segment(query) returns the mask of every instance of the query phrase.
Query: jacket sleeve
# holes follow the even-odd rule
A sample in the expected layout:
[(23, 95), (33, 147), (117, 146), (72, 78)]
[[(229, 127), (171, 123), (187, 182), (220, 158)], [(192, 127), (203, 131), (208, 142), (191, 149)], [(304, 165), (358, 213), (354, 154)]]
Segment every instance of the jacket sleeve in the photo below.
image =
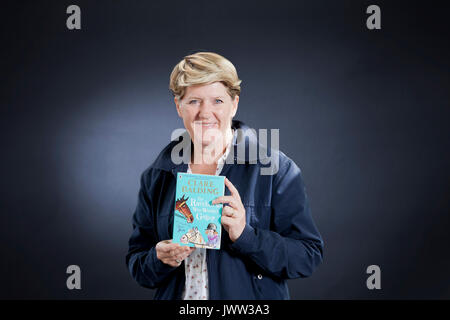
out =
[(157, 243), (155, 228), (152, 216), (152, 208), (145, 181), (148, 171), (147, 169), (141, 176), (141, 184), (138, 196), (138, 201), (136, 209), (133, 216), (133, 231), (129, 241), (129, 249), (126, 258), (126, 264), (132, 276), (141, 286), (154, 289), (158, 287), (176, 267), (172, 267), (164, 263), (157, 258), (155, 247)]
[(304, 277), (310, 276), (323, 259), (323, 241), (312, 219), (303, 181), (300, 169), (292, 160), (288, 159), (273, 178), (271, 210), (272, 215), (270, 230), (253, 227), (247, 224), (239, 238), (230, 245), (232, 249), (248, 257), (266, 272), (273, 276), (285, 279)]

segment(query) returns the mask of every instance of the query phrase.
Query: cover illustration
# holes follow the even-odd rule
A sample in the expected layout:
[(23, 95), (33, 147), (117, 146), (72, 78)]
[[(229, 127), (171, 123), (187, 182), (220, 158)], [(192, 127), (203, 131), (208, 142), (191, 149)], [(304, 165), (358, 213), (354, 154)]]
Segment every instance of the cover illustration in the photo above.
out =
[(223, 176), (183, 173), (178, 173), (177, 178), (174, 217), (173, 242), (186, 246), (211, 249), (220, 249), (222, 204), (211, 205), (211, 202), (219, 196), (223, 196), (225, 187), (224, 183), (225, 177)]

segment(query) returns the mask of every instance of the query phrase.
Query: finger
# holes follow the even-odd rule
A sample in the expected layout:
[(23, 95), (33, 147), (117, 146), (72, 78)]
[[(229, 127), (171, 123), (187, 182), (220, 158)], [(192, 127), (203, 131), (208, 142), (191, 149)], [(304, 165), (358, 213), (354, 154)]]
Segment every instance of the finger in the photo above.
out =
[(172, 248), (174, 249), (170, 250), (169, 254), (171, 255), (169, 256), (176, 256), (183, 252), (185, 250), (182, 248)]
[(181, 254), (180, 255), (181, 258), (178, 259), (183, 260), (184, 260), (195, 250), (189, 250), (186, 252), (184, 252)]
[(236, 198), (240, 199), (240, 196), (238, 191), (228, 178), (225, 177), (225, 184), (228, 188), (233, 196), (238, 197)]
[(156, 247), (159, 252), (168, 253), (170, 250), (170, 248), (167, 243), (163, 242), (159, 242), (161, 243), (158, 243)]
[(158, 244), (160, 248), (164, 251), (170, 251), (176, 244), (177, 243), (168, 242), (168, 240), (165, 240), (158, 243)]
[(163, 250), (161, 256), (165, 258), (171, 259), (175, 256), (179, 255), (184, 252), (187, 251), (189, 251), (189, 247), (184, 246), (180, 246), (179, 244), (174, 243), (169, 245), (164, 245), (167, 246), (166, 250)]
[(183, 254), (179, 253), (181, 254), (172, 255), (174, 256), (169, 257), (169, 260), (174, 261), (178, 261), (176, 260), (182, 261), (183, 259)]
[(184, 246), (186, 247), (182, 247), (181, 251), (180, 249), (180, 254), (185, 254), (190, 252), (190, 248), (189, 250), (190, 247)]
[(191, 251), (187, 252), (186, 252), (182, 254), (182, 260), (185, 260), (191, 253)]
[(184, 250), (184, 253), (190, 254), (191, 252), (195, 250), (195, 247), (192, 247), (186, 246), (186, 250)]
[(173, 256), (179, 256), (183, 254), (185, 251), (186, 253), (186, 249), (182, 247), (180, 248), (176, 248), (173, 252)]
[(232, 196), (222, 196), (215, 198), (212, 202), (212, 204), (222, 203), (233, 200), (235, 198)]
[(230, 206), (237, 208), (238, 206), (238, 199), (233, 196), (222, 196), (217, 198), (212, 201), (212, 204), (216, 204), (221, 203), (232, 205)]
[(169, 243), (171, 244), (167, 244), (166, 243), (165, 248), (167, 248), (167, 252), (178, 250), (180, 248), (182, 248), (182, 246), (181, 246), (177, 243)]
[(237, 213), (237, 211), (231, 207), (227, 206), (223, 208), (222, 213), (223, 214), (229, 217), (236, 217)]
[(225, 225), (226, 226), (230, 226), (233, 222), (234, 224), (234, 219), (225, 215), (222, 215), (221, 220), (221, 224)]
[(173, 267), (179, 267), (181, 264), (181, 260), (180, 262), (176, 262), (175, 260), (171, 261), (168, 261), (167, 265), (168, 264)]
[(182, 246), (181, 247), (179, 243), (172, 243), (170, 244), (169, 245), (169, 246), (175, 249), (181, 248)]
[(175, 261), (177, 261), (177, 260), (181, 262), (182, 261), (187, 257), (183, 254), (178, 254), (180, 255), (176, 255), (174, 258)]

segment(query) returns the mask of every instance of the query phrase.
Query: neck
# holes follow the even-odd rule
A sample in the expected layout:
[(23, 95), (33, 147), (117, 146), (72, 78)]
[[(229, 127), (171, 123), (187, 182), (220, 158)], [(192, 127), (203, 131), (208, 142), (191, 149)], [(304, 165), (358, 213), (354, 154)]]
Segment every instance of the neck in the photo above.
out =
[(204, 145), (201, 143), (196, 143), (194, 140), (194, 145), (193, 150), (191, 155), (191, 159), (194, 158), (193, 164), (216, 164), (220, 158), (225, 152), (228, 146), (231, 142), (233, 136), (233, 132), (230, 127), (226, 132), (224, 139), (219, 143), (212, 143), (208, 145)]

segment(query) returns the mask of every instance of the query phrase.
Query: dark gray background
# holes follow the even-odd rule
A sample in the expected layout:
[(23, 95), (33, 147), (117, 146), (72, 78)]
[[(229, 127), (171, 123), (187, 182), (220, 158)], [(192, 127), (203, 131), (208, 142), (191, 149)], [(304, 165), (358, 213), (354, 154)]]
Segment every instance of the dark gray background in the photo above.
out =
[[(0, 297), (45, 299), (152, 298), (153, 291), (139, 287), (129, 275), (124, 262), (141, 173), (169, 141), (171, 132), (183, 125), (176, 112), (168, 87), (170, 71), (183, 56), (198, 51), (212, 51), (223, 55), (234, 63), (242, 80), (242, 93), (236, 118), (255, 128), (280, 128), (280, 149), (294, 160), (303, 171), (314, 219), (325, 241), (324, 261), (311, 278), (288, 281), (292, 299), (347, 299), (450, 298), (449, 213), (449, 79), (448, 10), (437, 2), (416, 4), (410, 1), (135, 1), (19, 1), (1, 2), (1, 156)], [(377, 3), (382, 9), (382, 30), (370, 31), (365, 26), (367, 5)], [(82, 31), (69, 31), (66, 27), (66, 7), (71, 4), (80, 5), (82, 14)], [(66, 290), (66, 266), (77, 264), (82, 268), (82, 291)], [(382, 273), (382, 290), (369, 291), (366, 287), (366, 267), (372, 264), (380, 265)]]

